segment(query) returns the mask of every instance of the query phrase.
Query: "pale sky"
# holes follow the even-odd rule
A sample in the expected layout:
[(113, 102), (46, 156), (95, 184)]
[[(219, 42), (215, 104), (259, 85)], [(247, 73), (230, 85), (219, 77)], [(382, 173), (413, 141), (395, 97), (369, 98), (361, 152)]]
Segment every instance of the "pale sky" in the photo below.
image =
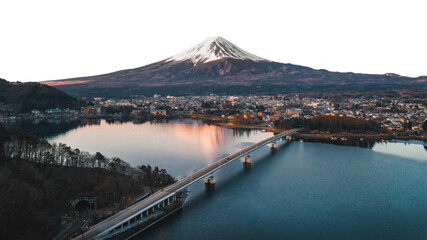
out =
[(398, 1), (366, 0), (348, 1), (343, 0), (253, 1), (217, 0), (213, 1), (189, 0), (112, 1), (100, 0), (44, 1), (0, 0), (0, 77), (10, 81), (42, 81), (94, 75), (143, 66), (169, 57), (185, 50), (209, 37), (221, 36), (247, 51), (263, 58), (284, 63), (290, 63), (333, 71), (382, 74), (390, 72), (413, 77), (427, 74), (427, 0), (406, 0)]

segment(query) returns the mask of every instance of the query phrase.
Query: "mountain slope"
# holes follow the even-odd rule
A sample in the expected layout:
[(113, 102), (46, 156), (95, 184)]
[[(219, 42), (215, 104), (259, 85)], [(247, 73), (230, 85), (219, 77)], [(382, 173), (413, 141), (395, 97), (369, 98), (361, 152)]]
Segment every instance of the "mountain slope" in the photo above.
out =
[(414, 78), (404, 77), (394, 74), (379, 75), (331, 72), (324, 70), (316, 70), (306, 67), (296, 65), (273, 62), (254, 55), (238, 47), (232, 43), (220, 37), (210, 38), (183, 52), (166, 59), (146, 66), (95, 76), (44, 82), (44, 84), (54, 86), (74, 96), (127, 96), (135, 94), (151, 95), (155, 93), (181, 95), (194, 95), (214, 93), (221, 94), (267, 94), (299, 92), (362, 91), (408, 89), (420, 89), (426, 91), (427, 77)]
[(195, 67), (199, 63), (205, 63), (220, 60), (226, 58), (230, 59), (249, 60), (257, 62), (262, 61), (269, 61), (254, 55), (242, 49), (221, 37), (212, 37), (214, 38), (209, 38), (195, 46), (179, 54), (175, 55), (168, 59), (166, 59), (167, 62), (174, 61), (184, 61), (191, 60)]
[(0, 78), (0, 110), (1, 110), (13, 113), (22, 113), (29, 112), (34, 109), (43, 110), (51, 108), (61, 108), (80, 109), (81, 104), (78, 100), (52, 87), (37, 83), (12, 83)]

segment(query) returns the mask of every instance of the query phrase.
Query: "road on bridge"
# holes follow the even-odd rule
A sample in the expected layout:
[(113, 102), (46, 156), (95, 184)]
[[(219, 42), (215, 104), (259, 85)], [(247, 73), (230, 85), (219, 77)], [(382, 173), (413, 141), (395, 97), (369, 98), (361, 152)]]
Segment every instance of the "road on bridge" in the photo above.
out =
[(267, 144), (275, 141), (281, 138), (292, 135), (300, 129), (286, 131), (278, 134), (247, 147), (231, 155), (229, 155), (212, 164), (177, 182), (152, 195), (143, 201), (139, 202), (103, 221), (93, 226), (86, 232), (74, 239), (97, 239), (96, 237), (100, 234), (113, 228), (125, 222), (130, 218), (141, 212), (145, 209), (147, 209), (159, 202), (173, 195), (177, 192), (202, 179), (212, 174), (219, 169), (231, 162), (242, 157), (259, 148)]

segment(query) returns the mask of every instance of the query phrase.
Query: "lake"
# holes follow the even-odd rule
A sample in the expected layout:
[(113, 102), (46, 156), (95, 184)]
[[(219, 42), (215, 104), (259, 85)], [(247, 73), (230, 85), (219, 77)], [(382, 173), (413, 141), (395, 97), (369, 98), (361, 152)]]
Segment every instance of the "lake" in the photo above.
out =
[[(427, 239), (427, 149), (423, 142), (398, 142), (376, 143), (371, 149), (294, 141), (287, 145), (282, 141), (275, 152), (266, 146), (251, 154), (252, 165), (246, 167), (239, 161), (235, 161), (215, 174), (215, 186), (207, 189), (203, 182), (192, 185), (186, 202), (182, 210), (137, 236), (136, 239), (305, 239)], [(178, 179), (248, 145), (271, 136), (271, 133), (254, 130), (233, 130), (205, 124), (200, 121), (188, 120), (177, 120), (161, 123), (109, 123), (102, 120), (94, 124), (81, 124), (69, 130), (47, 138), (50, 142), (61, 142), (75, 148), (92, 153), (99, 151), (108, 157), (118, 156), (133, 166), (145, 164), (167, 169), (170, 174)]]

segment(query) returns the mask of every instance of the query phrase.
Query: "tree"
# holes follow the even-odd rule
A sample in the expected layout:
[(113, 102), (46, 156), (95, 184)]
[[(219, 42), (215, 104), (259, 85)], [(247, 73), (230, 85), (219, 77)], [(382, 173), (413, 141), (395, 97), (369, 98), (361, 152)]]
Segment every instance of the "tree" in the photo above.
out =
[(126, 168), (129, 166), (128, 163), (124, 162), (124, 161), (117, 157), (113, 157), (110, 163), (108, 164), (110, 169), (111, 170), (121, 174), (126, 174)]
[(298, 128), (302, 127), (304, 123), (304, 119), (302, 118), (292, 118), (288, 119), (278, 120), (274, 121), (274, 125), (279, 128), (284, 129), (289, 129)]
[(72, 150), (72, 166), (80, 166), (79, 160), (80, 156), (80, 150), (77, 148), (76, 150), (75, 148), (73, 152)]
[(8, 131), (4, 128), (2, 124), (0, 124), (0, 165), (2, 165), (4, 160), (5, 160), (5, 155), (4, 146), (6, 142), (10, 139)]
[(96, 152), (95, 157), (96, 162), (97, 160), (98, 167), (100, 167), (104, 164), (106, 160), (104, 154), (103, 156), (100, 152)]
[(317, 116), (304, 123), (305, 130), (311, 130), (330, 131), (331, 133), (344, 132), (357, 132), (376, 131), (380, 131), (380, 125), (374, 121), (361, 118), (336, 116), (323, 115), (321, 116)]
[(152, 167), (148, 164), (147, 166), (143, 165), (138, 168), (143, 172), (144, 177), (143, 178), (144, 185), (145, 184), (151, 187), (153, 186), (153, 174)]

